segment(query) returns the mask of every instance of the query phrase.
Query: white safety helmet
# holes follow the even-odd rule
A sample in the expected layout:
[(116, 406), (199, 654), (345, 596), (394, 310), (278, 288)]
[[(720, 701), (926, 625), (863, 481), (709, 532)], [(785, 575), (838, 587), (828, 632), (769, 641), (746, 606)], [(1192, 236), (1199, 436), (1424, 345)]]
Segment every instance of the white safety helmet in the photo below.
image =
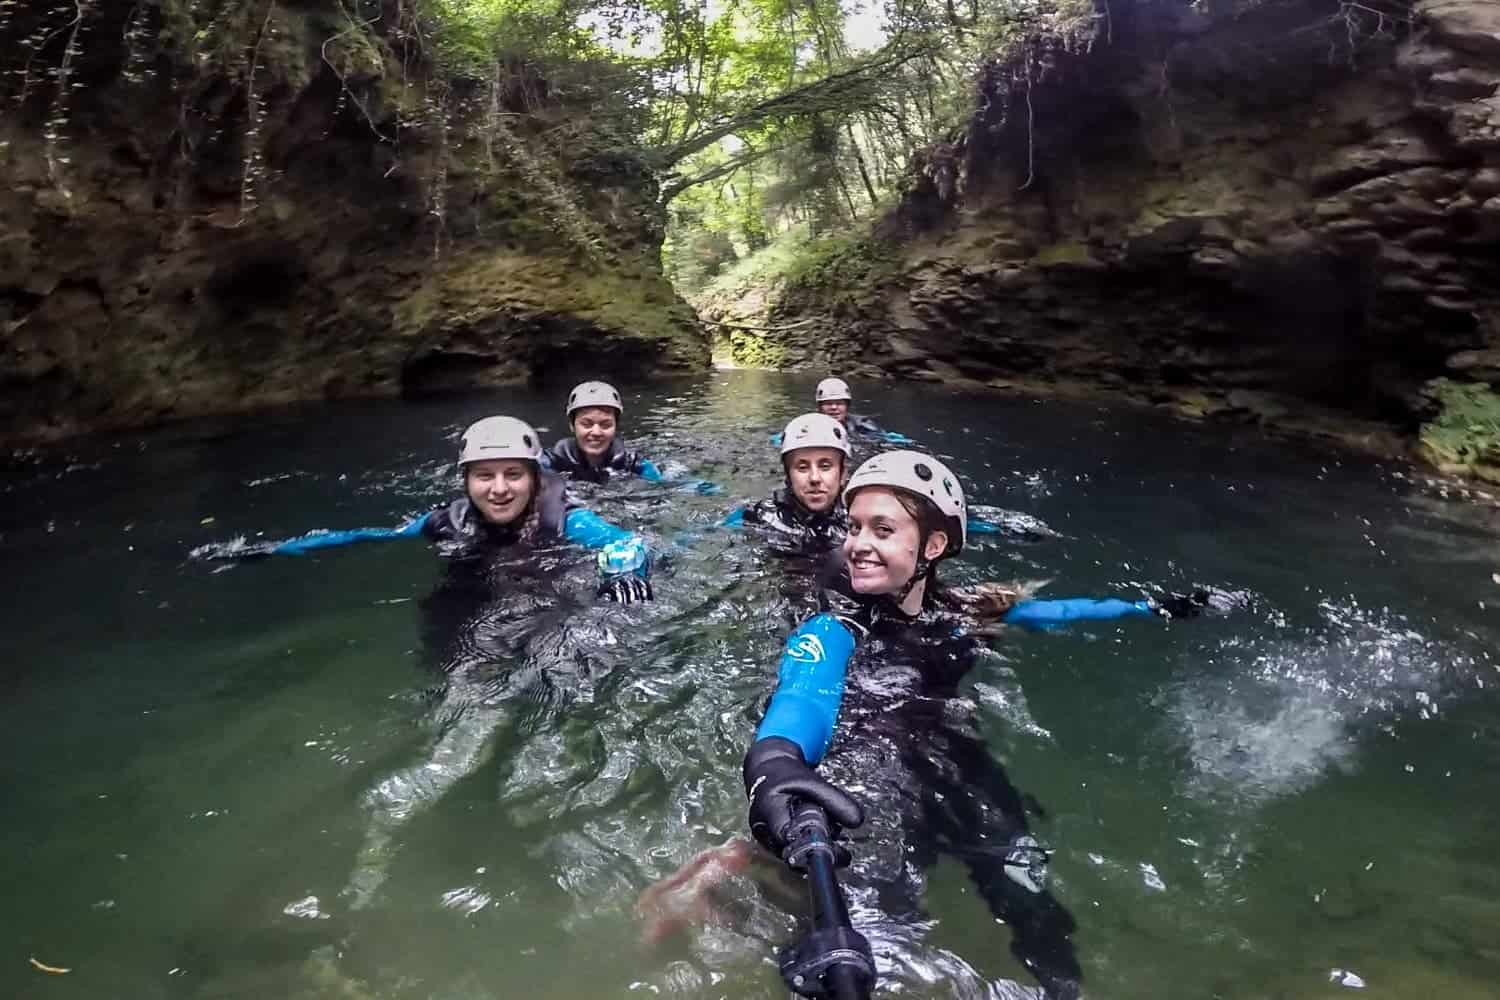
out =
[(539, 435), (529, 424), (517, 418), (506, 416), (495, 416), (482, 419), (470, 426), (461, 437), (458, 464), (460, 468), (469, 463), (486, 460), (511, 459), (539, 462), (542, 451)]
[(807, 413), (797, 417), (787, 424), (781, 439), (780, 453), (783, 460), (793, 451), (808, 448), (832, 448), (841, 452), (847, 461), (851, 453), (846, 429), (837, 419), (821, 413)]
[(852, 397), (848, 384), (844, 380), (834, 377), (822, 379), (815, 390), (815, 403), (821, 403), (831, 401), (851, 401)]
[(856, 492), (867, 487), (879, 486), (902, 489), (931, 501), (950, 524), (948, 532), (948, 547), (940, 558), (957, 555), (967, 542), (967, 517), (962, 487), (957, 478), (947, 466), (929, 455), (909, 450), (895, 450), (877, 454), (860, 465), (852, 475), (844, 491), (843, 497), (846, 507), (850, 505)]
[(623, 404), (619, 392), (610, 384), (600, 381), (588, 381), (575, 386), (570, 393), (567, 402), (566, 413), (570, 423), (575, 410), (591, 407), (604, 407), (616, 409), (618, 415), (623, 415)]

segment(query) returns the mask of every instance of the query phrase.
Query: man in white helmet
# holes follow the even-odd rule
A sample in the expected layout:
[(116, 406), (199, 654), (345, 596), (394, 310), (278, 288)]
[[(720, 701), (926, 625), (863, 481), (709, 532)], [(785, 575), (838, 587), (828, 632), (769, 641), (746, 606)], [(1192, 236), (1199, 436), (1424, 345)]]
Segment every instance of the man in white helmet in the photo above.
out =
[(885, 431), (871, 418), (850, 413), (852, 394), (846, 381), (835, 376), (820, 380), (815, 390), (815, 403), (818, 411), (839, 421), (852, 434), (878, 438), (888, 443), (906, 445), (913, 443), (911, 439), (898, 433)]
[(767, 530), (775, 547), (791, 554), (811, 556), (823, 555), (841, 545), (847, 524), (841, 496), (850, 450), (847, 430), (836, 419), (820, 413), (807, 413), (793, 419), (782, 432), (780, 449), (786, 487), (755, 504), (735, 510), (722, 523), (728, 526), (755, 524)]
[(296, 554), (358, 542), (420, 535), (436, 543), (445, 555), (469, 556), (522, 543), (537, 545), (566, 540), (597, 551), (600, 596), (624, 603), (651, 599), (649, 550), (642, 538), (601, 518), (568, 497), (563, 481), (540, 466), (542, 450), (538, 434), (528, 423), (510, 416), (491, 416), (467, 427), (460, 441), (457, 468), (463, 480), (464, 496), (394, 529), (368, 528), (338, 531), (314, 531), (292, 539), (255, 545), (204, 546), (193, 554), (203, 557)]

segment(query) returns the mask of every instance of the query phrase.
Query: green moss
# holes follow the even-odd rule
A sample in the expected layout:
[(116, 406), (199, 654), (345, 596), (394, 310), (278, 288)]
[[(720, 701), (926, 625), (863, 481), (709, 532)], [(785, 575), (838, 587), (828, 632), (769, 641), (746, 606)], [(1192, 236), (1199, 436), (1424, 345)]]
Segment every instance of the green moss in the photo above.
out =
[(1040, 249), (1035, 256), (1035, 263), (1044, 267), (1048, 266), (1089, 263), (1093, 258), (1086, 244), (1074, 242), (1052, 243)]
[(1424, 457), (1442, 470), (1500, 483), (1500, 395), (1483, 383), (1462, 383), (1440, 378), (1428, 383), (1423, 391), (1440, 406), (1437, 416), (1422, 427), (1419, 440)]
[(731, 359), (735, 365), (744, 368), (781, 369), (787, 359), (784, 346), (765, 336), (754, 332), (733, 330), (727, 334)]
[(397, 310), (397, 323), (404, 333), (415, 336), (442, 326), (485, 325), (497, 315), (572, 317), (602, 329), (641, 339), (672, 342), (671, 351), (685, 357), (704, 354), (704, 344), (693, 317), (661, 275), (627, 264), (592, 269), (569, 257), (488, 251), (454, 258), (442, 263), (421, 287), (405, 298)]

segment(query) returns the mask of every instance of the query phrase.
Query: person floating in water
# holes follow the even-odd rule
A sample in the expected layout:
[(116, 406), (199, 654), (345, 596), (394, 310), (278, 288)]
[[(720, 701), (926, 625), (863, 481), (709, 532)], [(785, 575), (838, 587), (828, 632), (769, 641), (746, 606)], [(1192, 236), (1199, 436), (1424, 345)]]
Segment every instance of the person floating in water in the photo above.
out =
[[(817, 558), (840, 548), (848, 525), (842, 497), (843, 484), (851, 457), (850, 433), (840, 421), (827, 413), (808, 413), (795, 417), (777, 437), (786, 485), (757, 503), (736, 508), (719, 523), (728, 527), (755, 526), (767, 532), (772, 549), (784, 554)], [(969, 513), (968, 530), (976, 534), (1004, 534), (1029, 541), (1057, 535), (1036, 517), (996, 508), (984, 508), (984, 517)]]
[(318, 530), (287, 540), (246, 545), (241, 542), (204, 546), (192, 551), (194, 556), (214, 558), (277, 554), (292, 555), (364, 541), (422, 536), (435, 543), (445, 555), (462, 557), (521, 543), (532, 545), (565, 540), (597, 551), (600, 596), (625, 603), (653, 598), (649, 577), (651, 554), (643, 538), (609, 522), (569, 498), (562, 480), (541, 467), (541, 440), (531, 425), (511, 416), (493, 416), (474, 423), (462, 434), (457, 465), (464, 487), (464, 495), (446, 506), (393, 528), (364, 528), (338, 531)]
[[(1166, 607), (1147, 600), (1029, 600), (1025, 587), (992, 583), (955, 591), (938, 582), (937, 565), (963, 551), (968, 535), (965, 501), (958, 479), (942, 462), (916, 451), (890, 451), (863, 462), (843, 492), (849, 524), (840, 559), (830, 566), (821, 610), (791, 633), (781, 655), (778, 683), (742, 764), (750, 830), (756, 841), (778, 858), (786, 847), (797, 802), (816, 802), (839, 828), (858, 829), (870, 808), (876, 835), (855, 855), (849, 885), (874, 887), (891, 919), (909, 921), (921, 913), (921, 873), (945, 854), (961, 861), (993, 914), (1013, 928), (1012, 950), (1054, 999), (1077, 997), (1081, 975), (1071, 941), (1074, 919), (1046, 889), (1047, 853), (1030, 834), (1022, 797), (989, 753), (959, 692), (960, 682), (985, 652), (974, 626), (998, 621), (1044, 628), (1074, 621), (1190, 614), (1204, 603), (1196, 598), (1173, 599)], [(712, 879), (747, 868), (756, 860), (741, 845), (731, 844), (704, 855), (642, 895), (641, 913), (660, 924), (707, 912), (700, 902)], [(862, 789), (859, 802), (843, 786)]]
[[(846, 381), (831, 376), (819, 382), (815, 390), (815, 405), (816, 411), (837, 421), (851, 438), (858, 440), (870, 440), (899, 445), (909, 445), (914, 443), (910, 438), (898, 433), (884, 430), (870, 418), (850, 413), (851, 392)], [(779, 433), (771, 436), (771, 443), (780, 447), (784, 434)]]
[[(574, 387), (567, 398), (566, 413), (572, 436), (560, 439), (542, 454), (542, 466), (550, 471), (576, 480), (599, 484), (607, 483), (613, 475), (633, 475), (654, 483), (666, 482), (667, 478), (651, 460), (628, 448), (619, 438), (619, 427), (624, 411), (623, 401), (616, 387), (601, 381), (587, 381)], [(704, 494), (718, 492), (718, 487), (706, 480), (682, 484)]]
[(853, 434), (879, 439), (891, 444), (908, 445), (914, 443), (910, 438), (898, 433), (884, 430), (871, 418), (849, 412), (853, 396), (846, 381), (835, 376), (821, 380), (815, 389), (815, 403), (818, 411), (840, 422)]
[(832, 551), (841, 545), (848, 526), (841, 495), (850, 450), (847, 430), (835, 418), (822, 414), (809, 412), (791, 420), (780, 437), (780, 452), (786, 486), (757, 503), (735, 509), (720, 523), (727, 526), (754, 525), (765, 530), (774, 549), (788, 554), (816, 557)]

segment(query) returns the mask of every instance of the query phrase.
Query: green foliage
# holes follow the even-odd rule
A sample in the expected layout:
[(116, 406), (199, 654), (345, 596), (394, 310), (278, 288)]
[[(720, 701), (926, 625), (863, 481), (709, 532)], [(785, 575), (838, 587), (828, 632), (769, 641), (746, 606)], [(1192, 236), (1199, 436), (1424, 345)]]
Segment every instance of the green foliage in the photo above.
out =
[(1500, 482), (1500, 395), (1484, 383), (1462, 383), (1440, 378), (1428, 383), (1424, 391), (1439, 407), (1437, 417), (1422, 426), (1420, 437), (1421, 447), (1426, 457), (1441, 469)]
[(779, 369), (785, 364), (786, 358), (785, 348), (773, 338), (756, 332), (730, 329), (726, 336), (730, 357), (734, 364), (742, 368)]
[(836, 292), (865, 285), (892, 269), (899, 259), (895, 247), (859, 231), (850, 231), (829, 236), (811, 238), (799, 247), (783, 272), (784, 279), (789, 286), (824, 289)]
[(699, 309), (714, 316), (731, 317), (757, 325), (764, 319), (740, 315), (736, 310), (741, 303), (753, 300), (764, 306), (779, 296), (802, 289), (820, 291), (820, 297), (835, 299), (857, 291), (896, 271), (900, 262), (899, 248), (858, 229), (826, 236), (814, 236), (805, 226), (797, 227), (774, 239), (764, 250), (737, 261), (701, 286), (684, 290)]

